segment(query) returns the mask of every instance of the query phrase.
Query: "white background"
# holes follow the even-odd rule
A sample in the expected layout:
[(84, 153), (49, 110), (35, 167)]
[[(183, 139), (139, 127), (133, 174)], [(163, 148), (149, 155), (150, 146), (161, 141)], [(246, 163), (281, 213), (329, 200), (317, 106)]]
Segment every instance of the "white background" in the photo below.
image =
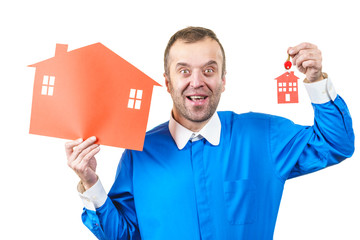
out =
[[(35, 69), (26, 66), (53, 57), (56, 43), (69, 44), (70, 51), (99, 41), (163, 85), (163, 52), (170, 36), (179, 29), (189, 26), (201, 26), (213, 29), (217, 34), (226, 51), (228, 64), (227, 85), (218, 110), (232, 110), (239, 113), (251, 111), (264, 112), (283, 116), (303, 125), (311, 125), (313, 121), (313, 111), (304, 88), (300, 83), (299, 92), (300, 104), (277, 105), (275, 78), (284, 73), (283, 64), (287, 57), (286, 51), (288, 47), (306, 41), (315, 43), (323, 52), (323, 69), (332, 79), (339, 94), (346, 100), (352, 114), (355, 132), (359, 129), (359, 70), (360, 40), (359, 27), (360, 23), (359, 6), (355, 1), (317, 1), (313, 0), (291, 1), (196, 1), (192, 0), (172, 1), (166, 0), (108, 1), (2, 1), (0, 5), (0, 90), (1, 118), (0, 215), (1, 238), (8, 239), (96, 239), (81, 223), (82, 204), (76, 190), (78, 179), (74, 172), (67, 166), (64, 148), (65, 140), (28, 134)], [(276, 240), (301, 239), (326, 239), (359, 240), (360, 236), (359, 152), (355, 152), (352, 158), (334, 167), (309, 175), (291, 180), (286, 183), (274, 236)], [(103, 146), (98, 156), (98, 173), (107, 191), (111, 187), (122, 149)], [(148, 130), (168, 119), (172, 105), (171, 100), (164, 87), (155, 87), (148, 124)], [(296, 75), (303, 79), (304, 75), (296, 71)]]

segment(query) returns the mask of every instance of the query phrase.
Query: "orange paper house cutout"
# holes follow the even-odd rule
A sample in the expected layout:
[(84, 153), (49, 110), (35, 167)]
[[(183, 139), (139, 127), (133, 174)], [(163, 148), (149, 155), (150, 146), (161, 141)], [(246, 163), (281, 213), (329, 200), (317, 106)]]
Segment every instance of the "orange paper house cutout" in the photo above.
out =
[(297, 80), (299, 79), (298, 77), (294, 75), (294, 71), (290, 71), (292, 72), (286, 72), (280, 76), (274, 79), (277, 80), (277, 89), (278, 103), (298, 103), (298, 85)]
[(142, 150), (145, 136), (153, 88), (160, 85), (128, 62), (100, 43), (98, 43), (67, 52), (68, 45), (57, 44), (54, 57), (29, 66), (36, 67), (30, 126), (30, 133), (67, 139), (86, 138), (92, 136), (97, 136), (99, 144), (138, 150)]

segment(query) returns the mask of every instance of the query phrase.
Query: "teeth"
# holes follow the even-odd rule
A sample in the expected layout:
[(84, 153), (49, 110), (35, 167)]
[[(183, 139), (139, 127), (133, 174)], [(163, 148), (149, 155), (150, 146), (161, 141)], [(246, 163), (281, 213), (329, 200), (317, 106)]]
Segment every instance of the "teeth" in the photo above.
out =
[(203, 96), (190, 96), (189, 98), (192, 100), (202, 100), (206, 98)]

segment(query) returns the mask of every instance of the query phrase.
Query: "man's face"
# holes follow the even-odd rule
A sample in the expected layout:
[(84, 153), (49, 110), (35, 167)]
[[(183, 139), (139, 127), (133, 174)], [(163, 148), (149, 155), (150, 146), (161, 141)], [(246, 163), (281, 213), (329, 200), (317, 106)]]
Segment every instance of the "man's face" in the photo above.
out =
[(216, 41), (206, 37), (205, 39), (194, 43), (186, 43), (181, 40), (177, 40), (171, 48), (169, 54), (169, 76), (165, 76), (167, 89), (172, 97), (174, 105), (173, 110), (174, 118), (181, 124), (186, 126), (192, 123), (197, 123), (207, 121), (215, 112), (220, 99), (221, 94), (225, 88), (225, 76), (221, 76), (222, 70), (222, 53), (219, 45)]

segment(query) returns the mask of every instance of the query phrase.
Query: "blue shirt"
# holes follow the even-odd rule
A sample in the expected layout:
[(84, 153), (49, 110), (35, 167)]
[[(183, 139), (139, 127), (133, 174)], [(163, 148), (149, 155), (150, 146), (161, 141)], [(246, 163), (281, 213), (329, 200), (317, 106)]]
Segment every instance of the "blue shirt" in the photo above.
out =
[(344, 101), (338, 95), (335, 100), (322, 104), (313, 104), (315, 112), (314, 126), (300, 126), (284, 118), (258, 113), (236, 114), (232, 112), (218, 112), (221, 123), (220, 143), (215, 147), (204, 138), (198, 141), (188, 141), (184, 148), (179, 150), (170, 133), (168, 122), (157, 127), (146, 134), (143, 152), (126, 150), (121, 158), (114, 183), (104, 204), (95, 211), (84, 209), (82, 217), (84, 224), (100, 239), (154, 239), (189, 240), (228, 239), (263, 240), (272, 239), (277, 215), (285, 181), (290, 178), (313, 172), (338, 163), (344, 159), (351, 156), (354, 150), (354, 137), (350, 115)]

